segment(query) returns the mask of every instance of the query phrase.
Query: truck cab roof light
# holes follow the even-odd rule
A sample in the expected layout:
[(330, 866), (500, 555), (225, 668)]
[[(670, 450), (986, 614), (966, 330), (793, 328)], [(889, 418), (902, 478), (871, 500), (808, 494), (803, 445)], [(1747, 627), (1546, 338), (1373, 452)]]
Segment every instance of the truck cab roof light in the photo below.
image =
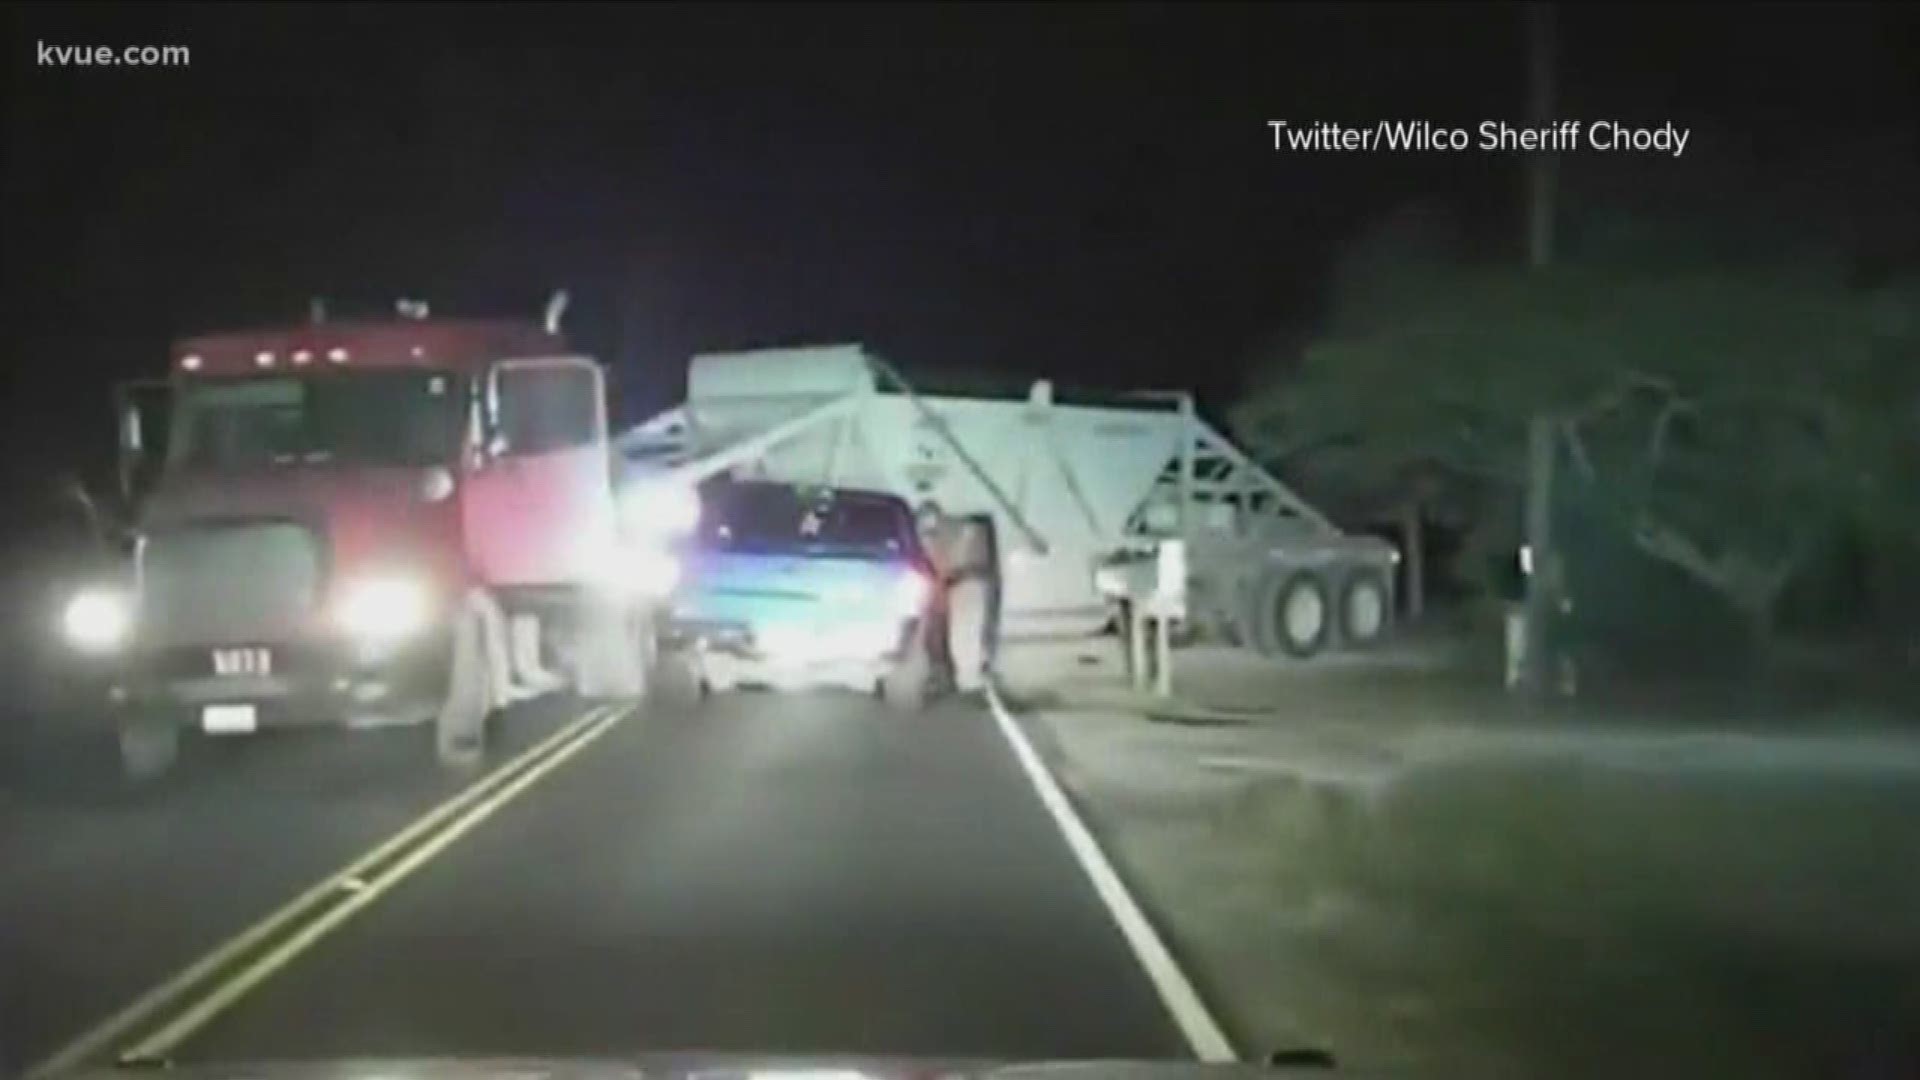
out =
[(275, 359), (274, 354), (270, 351), (262, 350), (256, 354), (255, 359), (257, 366), (264, 368), (272, 366)]
[(423, 358), (426, 352), (424, 347), (420, 345), (414, 345), (411, 350), (411, 356), (414, 358)]
[(181, 358), (180, 365), (183, 370), (190, 371), (196, 371), (200, 369), (202, 365), (202, 358), (196, 354), (189, 354)]
[(343, 363), (347, 361), (348, 357), (348, 353), (346, 349), (338, 346), (328, 349), (327, 356), (328, 361), (334, 363)]
[(312, 358), (312, 354), (311, 350), (301, 349), (292, 353), (292, 362), (297, 365), (304, 365), (310, 362)]

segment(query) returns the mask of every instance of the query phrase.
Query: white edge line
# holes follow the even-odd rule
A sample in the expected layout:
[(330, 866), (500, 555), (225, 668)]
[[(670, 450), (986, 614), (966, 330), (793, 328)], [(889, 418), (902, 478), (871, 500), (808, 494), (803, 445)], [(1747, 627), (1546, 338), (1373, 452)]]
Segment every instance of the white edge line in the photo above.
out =
[(1143, 912), (1058, 783), (1002, 701), (991, 682), (985, 692), (993, 716), (1044, 805), (1156, 991), (1162, 1003), (1199, 1060), (1210, 1063), (1235, 1062), (1239, 1060), (1227, 1036), (1150, 921)]

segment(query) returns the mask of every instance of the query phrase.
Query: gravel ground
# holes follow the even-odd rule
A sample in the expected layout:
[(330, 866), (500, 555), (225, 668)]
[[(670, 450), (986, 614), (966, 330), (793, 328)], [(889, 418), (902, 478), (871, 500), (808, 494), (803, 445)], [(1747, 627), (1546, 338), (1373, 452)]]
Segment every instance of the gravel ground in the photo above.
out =
[(1857, 716), (1824, 716), (1810, 734), (1733, 715), (1679, 723), (1648, 709), (1613, 716), (1587, 709), (1531, 720), (1487, 688), (1486, 674), (1430, 640), (1331, 665), (1270, 665), (1237, 653), (1200, 649), (1179, 654), (1176, 703), (1127, 693), (1111, 641), (1024, 643), (1007, 649), (1002, 672), (1017, 711), (1031, 721), (1067, 784), (1244, 1048), (1323, 1045), (1352, 1067), (1495, 1076), (1678, 1074), (1762, 1076), (1920, 1075), (1920, 850), (1910, 838), (1920, 815), (1920, 738)]

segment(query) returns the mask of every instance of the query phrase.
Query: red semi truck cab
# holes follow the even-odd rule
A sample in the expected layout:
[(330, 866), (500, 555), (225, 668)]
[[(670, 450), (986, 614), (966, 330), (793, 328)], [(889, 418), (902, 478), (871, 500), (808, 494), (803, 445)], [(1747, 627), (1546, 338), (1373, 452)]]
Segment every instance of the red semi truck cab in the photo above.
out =
[(124, 625), (111, 641), (123, 761), (130, 772), (151, 774), (172, 763), (182, 731), (241, 732), (282, 725), (438, 722), (470, 727), (498, 704), (516, 619), (530, 621), (538, 655), (577, 653), (586, 611), (612, 609), (615, 629), (626, 629), (629, 598), (608, 587), (617, 550), (603, 374), (595, 362), (570, 354), (560, 335), (520, 322), (402, 319), (209, 334), (175, 344), (166, 381), (122, 397), (123, 473), (138, 490), (135, 550)]

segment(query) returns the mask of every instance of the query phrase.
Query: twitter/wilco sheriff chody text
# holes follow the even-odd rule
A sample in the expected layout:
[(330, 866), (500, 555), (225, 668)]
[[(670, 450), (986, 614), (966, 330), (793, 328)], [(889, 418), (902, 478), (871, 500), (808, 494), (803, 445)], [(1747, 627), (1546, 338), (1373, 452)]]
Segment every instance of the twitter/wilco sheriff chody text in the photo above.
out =
[(1662, 154), (1676, 158), (1684, 154), (1692, 132), (1669, 121), (1656, 127), (1636, 126), (1614, 120), (1564, 120), (1545, 125), (1518, 125), (1498, 120), (1484, 120), (1472, 128), (1443, 126), (1428, 121), (1384, 120), (1363, 126), (1326, 121), (1300, 122), (1269, 120), (1274, 151), (1319, 152), (1455, 152), (1475, 150), (1486, 152), (1575, 152), (1582, 151)]

